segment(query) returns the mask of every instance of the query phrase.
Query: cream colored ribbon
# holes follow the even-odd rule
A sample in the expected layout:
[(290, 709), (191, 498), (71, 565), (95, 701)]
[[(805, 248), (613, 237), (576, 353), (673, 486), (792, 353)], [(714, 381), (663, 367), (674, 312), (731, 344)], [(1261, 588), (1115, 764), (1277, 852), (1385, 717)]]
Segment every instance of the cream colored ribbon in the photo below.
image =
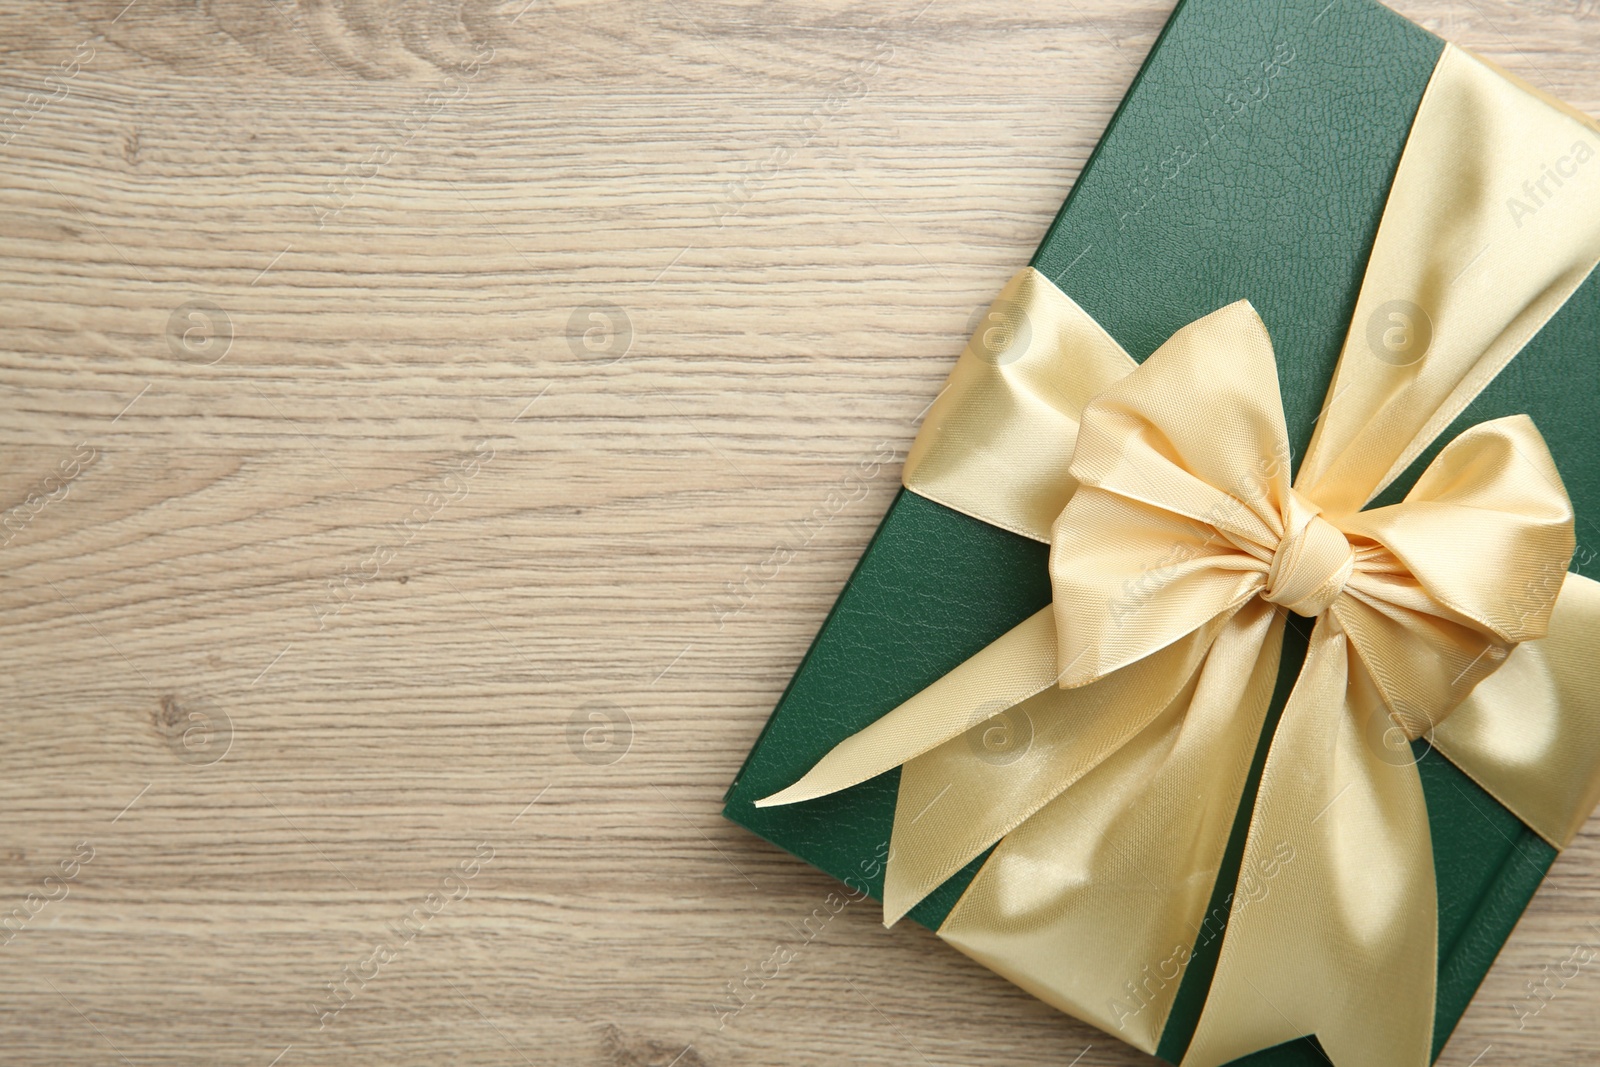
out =
[[(1312, 1033), (1341, 1067), (1427, 1064), (1433, 1017), (1437, 916), (1426, 808), (1407, 740), (1434, 730), (1434, 743), (1549, 841), (1562, 846), (1593, 807), (1600, 787), (1600, 585), (1564, 573), (1573, 548), (1571, 511), (1555, 467), (1530, 419), (1518, 416), (1473, 427), (1443, 449), (1400, 505), (1360, 511), (1428, 446), (1562, 305), (1600, 259), (1600, 172), (1569, 175), (1570, 199), (1530, 221), (1498, 202), (1521, 160), (1569, 159), (1595, 135), (1580, 119), (1464, 53), (1447, 47), (1425, 96), (1393, 186), (1348, 339), (1313, 444), (1293, 486), (1271, 341), (1252, 307), (1241, 301), (1183, 328), (1139, 367), (1071, 300), (1031, 270), (1011, 282), (962, 358), (906, 464), (907, 487), (992, 523), (1050, 542), (1054, 603), (910, 701), (839, 745), (799, 782), (762, 805), (824, 796), (903, 764), (883, 906), (890, 923), (990, 845), (999, 844), (939, 931), (941, 937), (1051, 1003), (1153, 1052), (1197, 936), (1273, 688), (1287, 614), (1315, 618), (1308, 654), (1270, 748), (1216, 976), (1186, 1063), (1205, 1067)], [(1031, 744), (997, 759), (982, 740), (1001, 721), (1030, 728)]]

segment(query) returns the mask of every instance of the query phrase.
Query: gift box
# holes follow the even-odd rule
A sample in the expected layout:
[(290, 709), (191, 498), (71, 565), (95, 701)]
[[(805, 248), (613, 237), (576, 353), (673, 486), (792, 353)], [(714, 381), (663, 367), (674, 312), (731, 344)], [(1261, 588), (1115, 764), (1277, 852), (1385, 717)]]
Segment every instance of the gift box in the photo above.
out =
[[(1281, 396), (1283, 442), (1256, 471), (1265, 482), (1301, 468), (1317, 433), (1346, 434), (1360, 453), (1360, 422), (1410, 404), (1433, 421), (1364, 507), (1378, 510), (1434, 492), (1452, 462), (1459, 483), (1499, 461), (1454, 461), (1451, 441), (1528, 416), (1538, 432), (1506, 446), (1519, 457), (1547, 445), (1553, 472), (1535, 458), (1506, 484), (1538, 483), (1569, 500), (1577, 547), (1549, 549), (1558, 573), (1513, 582), (1517, 619), (1499, 624), (1453, 680), (1442, 724), (1395, 704), (1384, 669), (1373, 667), (1385, 713), (1356, 725), (1373, 758), (1420, 782), (1435, 918), (1413, 924), (1435, 981), (1421, 1045), (1381, 1059), (1406, 1064), (1436, 1057), (1559, 850), (1594, 807), (1600, 751), (1600, 691), (1574, 654), (1591, 618), (1588, 582), (1558, 572), (1582, 567), (1600, 510), (1593, 354), (1600, 339), (1600, 172), (1593, 124), (1369, 0), (1181, 0), (1032, 261), (982, 322), (923, 428), (899, 493), (726, 796), (725, 816), (852, 886), (882, 899), (889, 860), (943, 795), (924, 783), (908, 813), (899, 766), (803, 802), (755, 806), (794, 786), (849, 738), (932, 695), (973, 688), (973, 669), (1098, 573), (1052, 575), (1051, 517), (1074, 496), (1074, 480), (1116, 482), (1117, 454), (1088, 475), (1075, 419), (1127, 369), (1169, 349), (1246, 298), (1265, 327)], [(1321, 632), (1322, 593), (1305, 590), (1292, 611), (1273, 598), (1276, 660), (1258, 663), (1261, 715), (1246, 747), (1195, 771), (1196, 795), (1167, 796), (1173, 826), (1202, 826), (1218, 855), (1192, 861), (1179, 885), (1118, 875), (1096, 886), (1094, 872), (1041, 877), (1076, 885), (1055, 909), (1068, 915), (1086, 893), (1125, 897), (1123, 909), (1161, 908), (1181, 896), (1185, 936), (1168, 951), (1141, 945), (1095, 971), (1063, 957), (1042, 980), (1017, 938), (958, 936), (948, 921), (1004, 855), (993, 842), (931, 889), (920, 887), (906, 915), (1046, 1000), (1169, 1062), (1220, 1062), (1216, 1048), (1259, 1049), (1275, 1025), (1250, 1021), (1271, 1007), (1294, 1037), (1246, 1059), (1275, 1066), (1368, 1062), (1294, 1007), (1295, 964), (1253, 963), (1242, 917), (1277, 908), (1325, 852), (1331, 824), (1351, 817), (1341, 783), (1277, 784), (1278, 796), (1318, 796), (1301, 821), (1310, 838), (1257, 839), (1278, 815), (1256, 811), (1275, 736)], [(961, 737), (937, 740), (983, 775), (1019, 774), (1043, 729), (1025, 695), (969, 691)], [(1179, 546), (1121, 577), (1092, 656), (1145, 627), (1143, 613), (1195, 559)], [(987, 422), (1039, 418), (1037, 394), (1059, 395), (1072, 432), (1005, 441)], [(1489, 353), (1423, 401), (1427, 376), (1476, 329)], [(1074, 786), (1050, 797), (1058, 834), (1094, 836), (1093, 814), (1073, 814)], [(1044, 521), (1013, 513), (991, 480), (1047, 498)], [(1488, 325), (1472, 320), (1513, 278), (1532, 288)], [(1366, 883), (1298, 913), (1310, 927), (1371, 890)], [(1024, 887), (983, 888), (994, 910), (1039, 908)], [(1083, 672), (1065, 653), (1074, 639), (1057, 611), (1054, 669)], [(1358, 567), (1382, 547), (1349, 525)], [(1392, 916), (1341, 919), (1356, 939)], [(1098, 347), (1035, 367), (1037, 351)], [(1104, 846), (1069, 840), (1067, 865)], [(1524, 723), (1518, 748), (1496, 716)], [(1410, 262), (1417, 235), (1439, 255)], [(1232, 408), (1195, 416), (1230, 428)], [(1370, 876), (1334, 866), (1329, 882)], [(1271, 555), (1268, 589), (1288, 565)], [(1208, 1012), (1203, 1051), (1191, 1047)], [(1561, 641), (1538, 628), (1554, 617)]]

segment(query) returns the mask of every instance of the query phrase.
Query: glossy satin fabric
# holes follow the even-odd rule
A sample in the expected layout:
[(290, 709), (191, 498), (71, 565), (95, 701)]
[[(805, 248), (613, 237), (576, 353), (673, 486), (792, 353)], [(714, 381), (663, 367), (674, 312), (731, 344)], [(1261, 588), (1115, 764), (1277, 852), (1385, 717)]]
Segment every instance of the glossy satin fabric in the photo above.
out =
[[(1050, 541), (1055, 603), (891, 714), (841, 744), (793, 787), (761, 803), (789, 803), (829, 793), (903, 764), (884, 908), (891, 922), (989, 845), (1001, 842), (940, 930), (940, 936), (1037, 995), (1147, 1051), (1155, 1050), (1204, 914), (1275, 679), (1282, 627), (1291, 614), (1315, 619), (1309, 653), (1271, 747), (1215, 982), (1185, 1064), (1211, 1065), (1312, 1032), (1340, 1065), (1426, 1064), (1433, 1017), (1436, 910), (1426, 811), (1407, 740), (1433, 729), (1442, 750), (1546, 838), (1564, 845), (1600, 796), (1600, 669), (1595, 658), (1600, 586), (1564, 572), (1572, 549), (1570, 507), (1536, 428), (1520, 416), (1475, 427), (1447, 446), (1400, 506), (1359, 511), (1418, 455), (1570, 296), (1600, 258), (1600, 187), (1592, 177), (1533, 221), (1507, 216), (1500, 194), (1522, 166), (1594, 133), (1525, 87), (1447, 47), (1424, 99), (1389, 199), (1349, 337), (1312, 447), (1292, 489), (1271, 341), (1248, 303), (1233, 304), (1183, 329), (1138, 369), (1078, 306), (1031, 270), (1011, 283), (961, 360), (907, 462), (906, 486), (983, 520)], [(1396, 305), (1421, 318), (1432, 334), (1421, 358), (1374, 346), (1367, 323)], [(1031, 722), (1033, 742), (1018, 759), (990, 759), (970, 731), (1001, 710)], [(1539, 700), (1493, 700), (1500, 665)]]
[(1052, 525), (1076, 487), (1068, 472), (1084, 407), (1097, 393), (1132, 371), (1138, 365), (1098, 323), (1036, 270), (1026, 269), (1015, 275), (996, 298), (969, 342), (943, 390), (930, 409), (905, 463), (902, 482), (919, 494), (983, 521), (1047, 543)]
[[(1596, 634), (1600, 634), (1600, 583), (1574, 574), (1565, 574), (1547, 638), (1517, 647), (1500, 669), (1483, 681), (1431, 736), (1431, 744), (1551, 844), (1561, 849), (1571, 842), (1600, 801), (1600, 776), (1595, 770), (1600, 748), (1594, 716), (1582, 714), (1582, 709), (1600, 708), (1600, 671), (1595, 670)], [(1505, 715), (1501, 709), (1516, 706), (1516, 716)]]

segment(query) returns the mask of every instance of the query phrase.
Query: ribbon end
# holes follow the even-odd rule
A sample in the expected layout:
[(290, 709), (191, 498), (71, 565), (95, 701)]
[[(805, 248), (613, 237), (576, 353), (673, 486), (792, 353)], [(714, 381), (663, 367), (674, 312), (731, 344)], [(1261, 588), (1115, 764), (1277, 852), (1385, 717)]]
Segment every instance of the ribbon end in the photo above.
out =
[(903, 861), (897, 862), (895, 854), (891, 851), (886, 867), (882, 898), (883, 924), (886, 928), (891, 928), (909, 913), (937, 886), (938, 882), (924, 889), (919, 889), (918, 885), (908, 877), (909, 873)]
[(809, 776), (778, 792), (754, 801), (753, 806), (759, 809), (789, 805), (813, 799), (827, 794), (827, 790), (819, 790), (807, 784)]

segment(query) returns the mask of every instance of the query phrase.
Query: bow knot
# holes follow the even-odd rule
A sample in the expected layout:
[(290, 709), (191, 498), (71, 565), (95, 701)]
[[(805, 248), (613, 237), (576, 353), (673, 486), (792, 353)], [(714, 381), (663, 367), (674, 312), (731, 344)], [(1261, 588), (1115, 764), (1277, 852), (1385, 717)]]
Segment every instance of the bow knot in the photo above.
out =
[(1305, 617), (1316, 617), (1328, 609), (1343, 591), (1354, 570), (1356, 553), (1342, 531), (1322, 517), (1315, 507), (1291, 490), (1291, 516), (1299, 523), (1280, 540), (1274, 552), (1262, 594), (1264, 599)]

